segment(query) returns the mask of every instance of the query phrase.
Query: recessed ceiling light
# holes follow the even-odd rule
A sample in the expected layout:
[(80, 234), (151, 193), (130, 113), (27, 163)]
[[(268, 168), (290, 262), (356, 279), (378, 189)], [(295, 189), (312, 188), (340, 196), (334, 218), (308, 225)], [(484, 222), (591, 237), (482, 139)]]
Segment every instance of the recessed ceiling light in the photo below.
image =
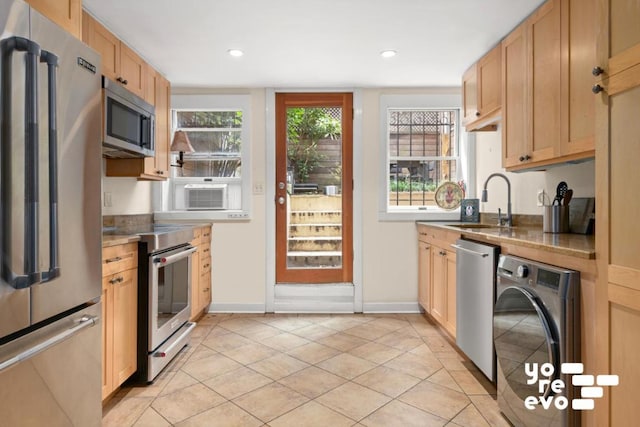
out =
[(397, 55), (397, 52), (394, 50), (385, 50), (380, 53), (380, 55), (381, 57), (386, 58), (391, 58)]
[(229, 49), (228, 52), (229, 55), (235, 57), (240, 57), (244, 55), (244, 53), (242, 50), (236, 49)]

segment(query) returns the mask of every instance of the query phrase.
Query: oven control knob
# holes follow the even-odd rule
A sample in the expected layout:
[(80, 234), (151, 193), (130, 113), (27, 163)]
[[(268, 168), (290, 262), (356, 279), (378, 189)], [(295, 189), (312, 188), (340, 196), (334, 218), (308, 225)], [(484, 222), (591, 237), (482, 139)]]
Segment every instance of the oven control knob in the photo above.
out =
[(162, 263), (162, 264), (166, 263), (167, 259), (164, 257), (160, 257), (162, 258), (156, 258), (152, 261), (155, 263)]
[(518, 278), (525, 278), (527, 277), (529, 272), (529, 268), (525, 265), (521, 265), (519, 266), (518, 266), (516, 274)]

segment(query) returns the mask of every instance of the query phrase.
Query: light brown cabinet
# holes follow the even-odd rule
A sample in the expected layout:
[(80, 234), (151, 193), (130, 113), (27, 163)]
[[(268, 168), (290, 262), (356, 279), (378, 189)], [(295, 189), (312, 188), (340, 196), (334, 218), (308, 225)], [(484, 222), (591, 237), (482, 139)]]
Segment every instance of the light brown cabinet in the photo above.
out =
[(453, 244), (460, 235), (456, 233), (423, 225), (418, 225), (419, 265), (418, 273), (419, 281), (418, 293), (420, 305), (431, 317), (448, 331), (451, 336), (456, 337), (456, 253), (447, 249), (452, 242)]
[(593, 104), (586, 99), (589, 89), (587, 81), (591, 68), (585, 64), (593, 58), (595, 35), (593, 23), (593, 8), (586, 7), (582, 1), (579, 6), (575, 0), (548, 0), (504, 39), (502, 45), (503, 166), (509, 170), (538, 168), (557, 163), (594, 157), (593, 138)]
[(211, 226), (206, 226), (194, 229), (194, 240), (191, 241), (192, 246), (197, 247), (197, 251), (193, 254), (192, 261), (192, 276), (191, 299), (191, 321), (195, 320), (201, 316), (208, 308), (212, 301), (211, 284)]
[(137, 370), (137, 297), (138, 293), (137, 282), (137, 243), (103, 248), (102, 309), (102, 397), (103, 401)]
[(595, 96), (596, 120), (596, 185), (598, 221), (601, 225), (596, 230), (599, 276), (596, 285), (596, 321), (598, 344), (598, 373), (619, 375), (619, 386), (605, 388), (604, 399), (596, 404), (597, 425), (632, 426), (637, 424), (637, 390), (640, 383), (640, 370), (637, 362), (640, 349), (640, 262), (636, 249), (640, 240), (640, 228), (637, 224), (638, 198), (631, 195), (629, 188), (640, 180), (638, 136), (640, 132), (640, 31), (640, 3), (633, 1), (612, 0), (599, 2), (597, 20), (598, 38), (597, 62), (593, 64), (602, 70), (601, 75), (591, 78), (597, 92)]
[(27, 0), (28, 3), (39, 12), (77, 38), (82, 40), (82, 11), (81, 0)]
[(130, 91), (155, 106), (155, 153), (154, 157), (126, 159), (107, 159), (106, 176), (115, 177), (135, 177), (141, 180), (166, 180), (169, 175), (170, 128), (171, 124), (170, 111), (170, 99), (171, 87), (169, 81), (152, 67), (143, 61), (135, 52), (98, 22), (85, 12), (83, 12), (83, 40), (101, 54), (102, 62), (102, 71), (105, 76), (124, 85)]
[(481, 58), (478, 62), (472, 65), (463, 75), (462, 83), (463, 95), (463, 124), (467, 131), (495, 131), (497, 127), (496, 123), (499, 119), (501, 106), (501, 61), (502, 51), (499, 44)]
[(102, 73), (107, 77), (123, 85), (130, 91), (140, 97), (144, 99), (146, 88), (146, 64), (143, 59), (102, 25), (94, 19), (84, 10), (82, 14), (83, 36), (83, 41), (100, 53), (102, 60)]

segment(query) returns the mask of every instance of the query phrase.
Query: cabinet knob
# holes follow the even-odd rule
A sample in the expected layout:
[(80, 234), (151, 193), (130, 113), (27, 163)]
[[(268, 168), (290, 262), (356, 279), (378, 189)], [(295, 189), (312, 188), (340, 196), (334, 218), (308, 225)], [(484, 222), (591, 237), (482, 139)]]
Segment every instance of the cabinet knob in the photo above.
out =
[(593, 76), (598, 76), (604, 73), (604, 71), (601, 67), (597, 66), (593, 68), (592, 71)]
[(123, 81), (122, 77), (117, 77), (116, 80), (121, 83), (123, 82)]
[(525, 156), (520, 156), (519, 159), (520, 162), (523, 162), (531, 159), (532, 158), (528, 155), (523, 155)]
[(129, 82), (125, 79), (123, 79), (122, 83), (125, 85), (129, 84), (127, 83)]
[(482, 114), (478, 111), (476, 111), (475, 116), (478, 117)]
[(604, 89), (601, 85), (597, 84), (592, 87), (592, 92), (595, 94), (597, 94), (604, 91)]

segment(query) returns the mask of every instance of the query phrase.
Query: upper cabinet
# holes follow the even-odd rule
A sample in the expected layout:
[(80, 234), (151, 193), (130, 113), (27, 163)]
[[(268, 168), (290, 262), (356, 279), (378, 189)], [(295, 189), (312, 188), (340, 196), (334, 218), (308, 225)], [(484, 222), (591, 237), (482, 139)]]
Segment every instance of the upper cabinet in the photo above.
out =
[(102, 73), (108, 78), (121, 84), (133, 93), (142, 98), (155, 107), (155, 157), (120, 159), (106, 159), (106, 176), (117, 177), (135, 177), (141, 180), (167, 180), (169, 173), (170, 102), (170, 84), (168, 80), (146, 62), (129, 47), (88, 14), (83, 11), (83, 40), (102, 55)]
[(105, 76), (120, 83), (133, 93), (142, 98), (145, 98), (147, 68), (146, 64), (141, 57), (98, 22), (85, 12), (83, 11), (82, 15), (83, 35), (83, 41), (100, 53), (102, 58), (102, 71)]
[(26, 0), (30, 5), (45, 16), (79, 39), (81, 39), (82, 33), (82, 16), (81, 0)]
[(462, 82), (463, 96), (463, 124), (467, 131), (497, 130), (496, 122), (500, 119), (501, 97), (501, 46), (497, 45), (464, 73)]
[(577, 0), (548, 0), (502, 41), (503, 166), (509, 170), (516, 170), (543, 167), (552, 164), (594, 157), (594, 104), (589, 98), (591, 91), (591, 71), (595, 56), (595, 27), (592, 7), (585, 7), (584, 3)]

